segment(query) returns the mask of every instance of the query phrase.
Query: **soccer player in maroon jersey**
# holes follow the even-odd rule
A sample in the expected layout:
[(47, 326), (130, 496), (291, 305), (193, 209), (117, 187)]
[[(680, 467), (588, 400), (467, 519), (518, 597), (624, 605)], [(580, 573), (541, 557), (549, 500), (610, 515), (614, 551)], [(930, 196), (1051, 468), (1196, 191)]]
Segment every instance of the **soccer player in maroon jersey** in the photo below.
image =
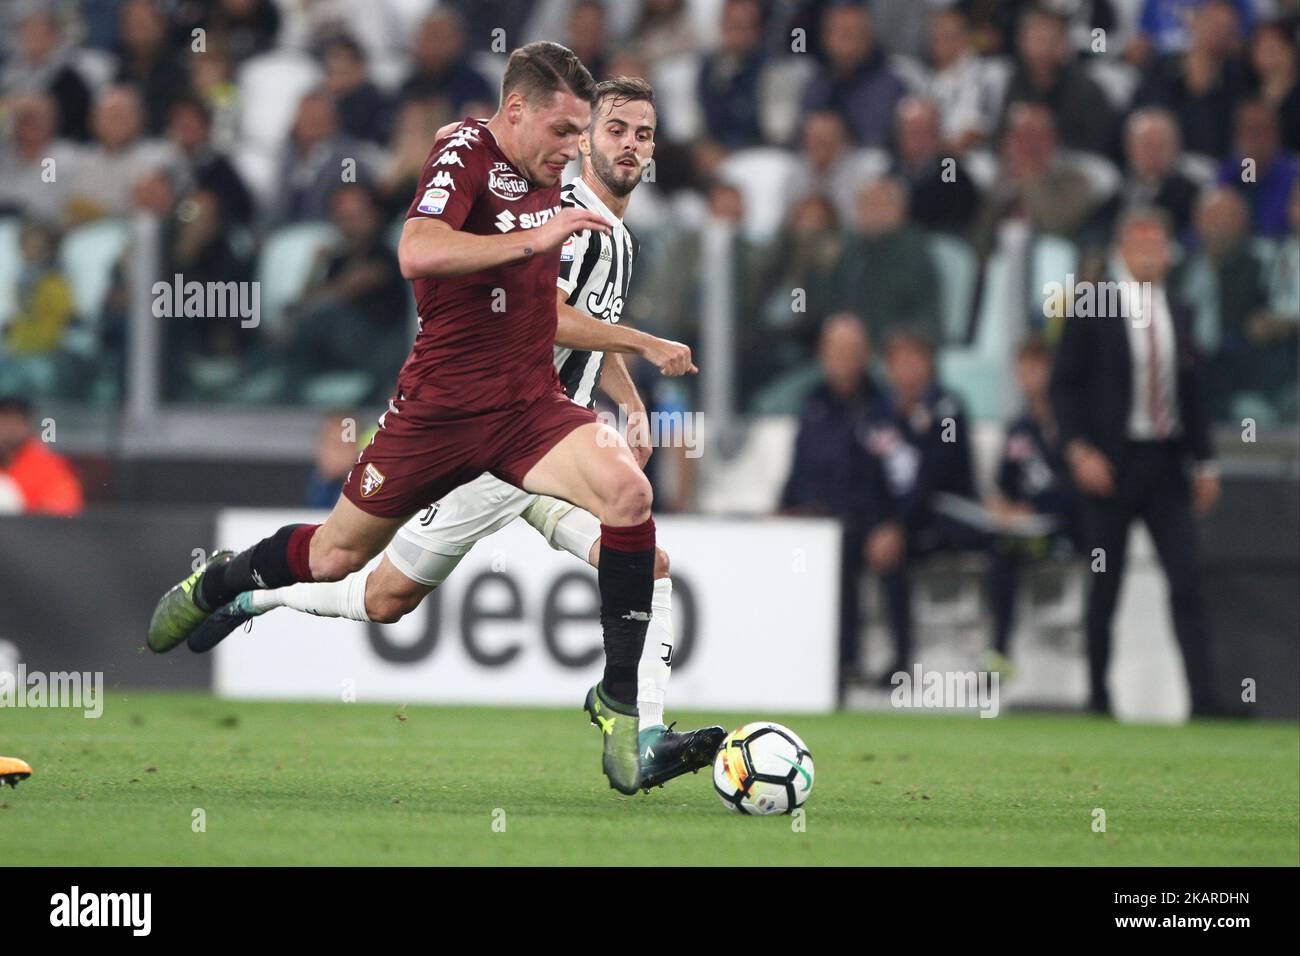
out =
[(554, 367), (552, 350), (557, 323), (555, 286), (561, 246), (573, 233), (610, 230), (606, 220), (584, 208), (560, 208), (561, 171), (578, 155), (578, 138), (589, 125), (596, 84), (574, 53), (556, 43), (538, 42), (512, 52), (503, 77), (500, 108), (488, 121), (467, 119), (433, 147), (401, 238), (398, 254), (404, 276), (413, 282), (421, 326), (377, 433), (357, 460), (334, 510), (322, 525), (289, 525), (238, 555), (222, 551), (162, 597), (150, 623), (148, 645), (160, 653), (179, 645), (208, 615), (243, 591), (280, 587), (301, 581), (335, 581), (365, 566), (411, 515), (486, 471), (528, 492), (565, 499), (601, 518), (599, 585), (606, 660), (603, 678), (589, 693), (586, 705), (603, 730), (603, 769), (612, 786), (629, 795), (639, 788), (637, 668), (651, 611), (655, 542), (649, 483), (622, 437), (564, 394)]

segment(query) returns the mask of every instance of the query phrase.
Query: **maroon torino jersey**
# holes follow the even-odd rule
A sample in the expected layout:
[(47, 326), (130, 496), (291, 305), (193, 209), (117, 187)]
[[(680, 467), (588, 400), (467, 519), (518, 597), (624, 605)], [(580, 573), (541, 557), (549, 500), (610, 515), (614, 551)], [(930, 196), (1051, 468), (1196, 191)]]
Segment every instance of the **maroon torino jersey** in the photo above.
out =
[[(553, 346), (557, 326), (556, 287), (561, 250), (557, 248), (508, 264), (453, 278), (412, 280), (420, 323), (413, 349), (398, 377), (398, 389), (404, 395), (458, 412), (481, 412), (529, 401), (561, 388), (553, 362)], [(528, 182), (502, 153), (484, 120), (466, 118), (453, 132), (433, 145), (407, 219), (436, 219), (464, 232), (494, 236), (538, 227), (561, 210), (560, 186), (540, 187)]]

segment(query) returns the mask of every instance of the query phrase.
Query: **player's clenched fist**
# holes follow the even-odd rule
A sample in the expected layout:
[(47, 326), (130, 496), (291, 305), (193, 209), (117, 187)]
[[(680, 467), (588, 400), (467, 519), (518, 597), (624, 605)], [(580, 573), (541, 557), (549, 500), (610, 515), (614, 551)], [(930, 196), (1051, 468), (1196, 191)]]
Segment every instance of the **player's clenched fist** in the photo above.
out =
[(681, 343), (652, 336), (641, 354), (645, 358), (657, 367), (664, 376), (675, 377), (690, 373), (696, 373), (699, 369), (694, 365), (690, 347)]
[(604, 218), (589, 210), (580, 208), (564, 208), (543, 225), (534, 230), (537, 252), (548, 251), (562, 245), (571, 235), (589, 230), (605, 233), (610, 232), (610, 224)]

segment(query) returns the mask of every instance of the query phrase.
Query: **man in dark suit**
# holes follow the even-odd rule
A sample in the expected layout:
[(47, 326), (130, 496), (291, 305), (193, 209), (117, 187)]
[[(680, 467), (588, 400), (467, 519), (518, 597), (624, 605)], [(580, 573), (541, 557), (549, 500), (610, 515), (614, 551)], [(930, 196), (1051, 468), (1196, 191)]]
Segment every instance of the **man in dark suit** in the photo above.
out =
[(1194, 715), (1214, 712), (1193, 517), (1207, 513), (1218, 498), (1219, 484), (1210, 441), (1209, 425), (1199, 393), (1200, 368), (1191, 335), (1190, 312), (1167, 297), (1164, 283), (1170, 260), (1169, 220), (1160, 209), (1131, 209), (1118, 223), (1110, 283), (1098, 285), (1092, 310), (1076, 297), (1059, 345), (1049, 393), (1072, 477), (1082, 495), (1083, 538), (1093, 570), (1086, 615), (1092, 710), (1109, 713), (1106, 673), (1110, 655), (1111, 624), (1123, 576), (1129, 527), (1136, 517), (1145, 521), (1169, 583), (1174, 629), (1182, 650)]

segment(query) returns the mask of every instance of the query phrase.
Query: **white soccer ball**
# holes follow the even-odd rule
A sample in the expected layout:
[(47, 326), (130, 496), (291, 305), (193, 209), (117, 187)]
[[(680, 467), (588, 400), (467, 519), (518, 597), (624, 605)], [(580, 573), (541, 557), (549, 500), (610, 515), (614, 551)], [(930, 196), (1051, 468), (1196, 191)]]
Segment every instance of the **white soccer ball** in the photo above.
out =
[(813, 789), (814, 766), (811, 754), (801, 739), (787, 727), (773, 722), (753, 722), (738, 728), (725, 739), (715, 758), (713, 772), (714, 787), (723, 803), (734, 812), (752, 815), (788, 814), (804, 804)]

